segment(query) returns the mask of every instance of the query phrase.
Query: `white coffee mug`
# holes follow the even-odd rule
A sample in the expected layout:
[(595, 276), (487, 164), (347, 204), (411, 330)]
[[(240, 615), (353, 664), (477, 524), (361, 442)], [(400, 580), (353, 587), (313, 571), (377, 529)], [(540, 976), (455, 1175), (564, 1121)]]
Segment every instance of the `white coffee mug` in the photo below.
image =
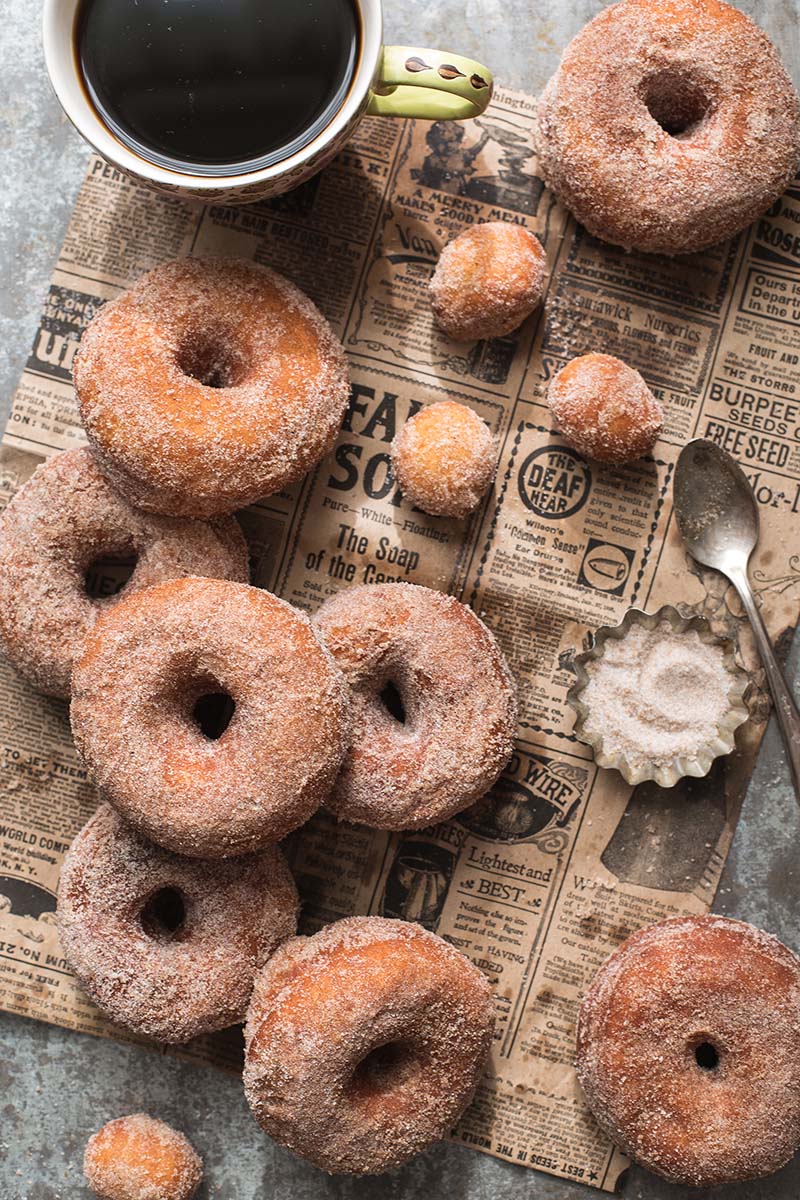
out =
[(361, 21), (360, 57), (344, 102), (324, 129), (300, 150), (275, 163), (242, 173), (226, 175), (179, 172), (150, 161), (124, 145), (110, 130), (92, 104), (84, 86), (74, 42), (74, 29), (80, 0), (45, 0), (43, 14), (44, 55), (51, 82), (63, 109), (77, 130), (104, 158), (130, 176), (168, 193), (209, 202), (249, 202), (284, 193), (318, 173), (344, 146), (365, 114), (438, 120), (467, 118), (483, 113), (491, 98), (492, 76), (482, 64), (448, 52), (401, 46), (384, 46), (381, 0), (357, 0)]

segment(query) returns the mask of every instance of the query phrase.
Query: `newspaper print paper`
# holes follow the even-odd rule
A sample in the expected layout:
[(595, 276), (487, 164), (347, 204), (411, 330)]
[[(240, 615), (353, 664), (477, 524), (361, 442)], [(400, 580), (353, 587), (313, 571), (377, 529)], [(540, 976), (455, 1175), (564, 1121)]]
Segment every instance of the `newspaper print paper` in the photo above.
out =
[[(800, 191), (794, 189), (735, 241), (681, 261), (632, 256), (592, 240), (543, 189), (532, 148), (533, 98), (500, 91), (485, 116), (464, 124), (365, 120), (347, 151), (322, 175), (277, 201), (238, 208), (201, 206), (147, 191), (95, 157), (82, 187), (12, 411), (0, 459), (0, 493), (5, 504), (44, 456), (82, 443), (69, 370), (82, 330), (98, 307), (159, 261), (185, 254), (237, 254), (270, 264), (296, 281), (323, 309), (346, 345), (353, 373), (351, 406), (335, 451), (301, 484), (254, 506), (241, 516), (252, 550), (255, 581), (311, 612), (340, 586), (399, 579), (449, 590), (474, 607), (496, 633), (520, 683), (521, 705), (517, 752), (500, 782), (479, 804), (448, 823), (414, 833), (389, 835), (317, 817), (287, 847), (303, 895), (306, 930), (347, 914), (369, 912), (415, 920), (443, 934), (481, 966), (496, 987), (499, 1018), (494, 1054), (474, 1102), (453, 1136), (480, 1151), (611, 1191), (626, 1164), (588, 1114), (573, 1072), (574, 1021), (581, 996), (598, 964), (634, 929), (672, 913), (705, 911), (713, 898), (768, 713), (761, 670), (734, 593), (720, 577), (687, 561), (671, 518), (671, 487), (676, 455), (690, 436), (710, 436), (737, 456), (757, 490), (764, 530), (751, 575), (774, 639), (788, 638), (800, 605), (800, 335)], [(652, 609), (668, 601), (687, 606), (739, 641), (741, 659), (752, 675), (751, 718), (736, 754), (703, 779), (663, 792), (648, 783), (632, 790), (614, 773), (599, 771), (570, 733), (573, 718), (565, 705), (574, 654), (591, 628), (618, 620), (630, 604)], [(55, 894), (63, 851), (97, 804), (96, 795), (70, 741), (66, 705), (35, 695), (4, 662), (0, 664), (0, 1008), (95, 1034), (130, 1038), (107, 1022), (75, 987), (53, 926)], [(451, 343), (433, 327), (425, 289), (442, 244), (461, 230), (484, 219), (516, 222), (536, 231), (546, 248), (550, 272), (546, 307), (508, 338), (468, 345)], [(548, 380), (571, 356), (591, 350), (613, 352), (640, 369), (666, 407), (667, 427), (652, 457), (621, 470), (586, 463), (554, 431), (544, 399)], [(416, 409), (448, 396), (471, 404), (498, 436), (501, 447), (496, 487), (466, 522), (426, 517), (401, 497), (389, 471), (389, 446), (396, 430)], [(182, 1050), (197, 1060), (237, 1069), (242, 1043), (235, 1031)]]

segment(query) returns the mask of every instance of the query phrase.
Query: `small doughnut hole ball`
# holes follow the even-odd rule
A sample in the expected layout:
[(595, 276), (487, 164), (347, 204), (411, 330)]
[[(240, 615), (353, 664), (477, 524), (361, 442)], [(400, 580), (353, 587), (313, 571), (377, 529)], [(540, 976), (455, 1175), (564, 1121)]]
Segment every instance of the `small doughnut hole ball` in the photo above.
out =
[(487, 222), (468, 228), (444, 247), (430, 284), (431, 303), (438, 324), (449, 337), (457, 341), (472, 341), (501, 337), (517, 329), (543, 301), (546, 255), (538, 238), (526, 228), (501, 222)]
[(556, 422), (566, 441), (583, 456), (603, 463), (622, 464), (632, 462), (651, 451), (663, 427), (663, 410), (640, 374), (615, 357), (605, 354), (591, 353), (571, 360), (550, 382), (547, 399)]
[(405, 423), (394, 439), (391, 450), (393, 472), (405, 496), (419, 508), (430, 515), (460, 518), (474, 510), (492, 482), (496, 471), (497, 443), (485, 422), (469, 407), (453, 401), (442, 401), (420, 410)]
[(100, 1200), (189, 1200), (195, 1193), (202, 1177), (202, 1162), (186, 1137), (163, 1122), (143, 1114), (135, 1114), (110, 1121), (89, 1139), (84, 1156), (84, 1173), (90, 1186)]

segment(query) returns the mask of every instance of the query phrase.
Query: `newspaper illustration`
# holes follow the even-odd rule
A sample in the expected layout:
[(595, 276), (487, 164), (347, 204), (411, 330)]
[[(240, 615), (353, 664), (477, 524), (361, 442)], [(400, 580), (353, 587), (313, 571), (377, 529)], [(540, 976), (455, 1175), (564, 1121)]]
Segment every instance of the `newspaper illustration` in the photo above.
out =
[[(677, 453), (691, 436), (710, 437), (736, 456), (756, 489), (763, 531), (751, 574), (773, 640), (787, 641), (800, 609), (800, 186), (732, 242), (686, 259), (641, 258), (592, 240), (548, 193), (535, 172), (532, 97), (500, 90), (484, 116), (465, 123), (365, 120), (345, 153), (323, 174), (278, 200), (245, 207), (202, 206), (146, 190), (94, 156), (82, 186), (2, 444), (0, 494), (5, 504), (46, 455), (83, 443), (69, 371), (81, 333), (96, 310), (156, 263), (181, 254), (235, 254), (271, 265), (307, 291), (331, 321), (349, 353), (353, 396), (333, 452), (301, 483), (239, 514), (251, 548), (254, 582), (310, 612), (339, 588), (361, 583), (404, 580), (449, 591), (471, 605), (496, 633), (520, 686), (520, 720), (515, 755), (496, 787), (465, 813), (434, 828), (394, 835), (339, 823), (322, 811), (286, 845), (304, 902), (304, 930), (352, 913), (378, 913), (420, 922), (450, 940), (480, 966), (495, 986), (499, 1024), (490, 1066), (453, 1138), (490, 1155), (613, 1191), (626, 1164), (588, 1113), (573, 1071), (574, 1027), (580, 999), (598, 965), (635, 929), (671, 914), (705, 911), (712, 902), (769, 712), (760, 663), (733, 589), (719, 576), (688, 561), (672, 519), (671, 487)], [(750, 719), (733, 754), (702, 780), (688, 780), (668, 792), (597, 769), (587, 748), (574, 740), (565, 695), (574, 677), (572, 659), (593, 627), (619, 620), (631, 604), (652, 610), (668, 602), (707, 616), (715, 630), (737, 639), (739, 659), (750, 673)], [(0, 1008), (93, 1034), (134, 1040), (103, 1018), (75, 985), (59, 945), (53, 914), (59, 869), (66, 847), (97, 805), (97, 796), (71, 742), (66, 704), (37, 695), (0, 660)], [(544, 242), (549, 267), (547, 305), (509, 337), (468, 345), (452, 343), (434, 327), (426, 292), (439, 250), (458, 231), (486, 219), (530, 227)], [(652, 457), (621, 469), (585, 462), (555, 432), (544, 398), (548, 380), (571, 357), (592, 350), (616, 354), (641, 371), (665, 407), (668, 423)], [(403, 499), (392, 476), (388, 448), (399, 425), (422, 406), (446, 397), (465, 401), (487, 421), (501, 445), (497, 483), (478, 511), (464, 521), (428, 517)], [(196, 1060), (235, 1069), (241, 1060), (241, 1036), (235, 1031), (182, 1049)]]

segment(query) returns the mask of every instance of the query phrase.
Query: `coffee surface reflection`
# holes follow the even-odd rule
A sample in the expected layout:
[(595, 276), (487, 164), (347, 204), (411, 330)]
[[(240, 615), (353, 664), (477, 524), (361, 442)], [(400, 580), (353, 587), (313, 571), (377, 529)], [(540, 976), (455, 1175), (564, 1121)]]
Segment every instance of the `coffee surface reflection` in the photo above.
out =
[(255, 170), (286, 158), (307, 144), (326, 127), (343, 103), (358, 62), (359, 18), (355, 0), (82, 0), (76, 23), (76, 51), (85, 88), (94, 107), (109, 130), (139, 156), (177, 171), (222, 174)]

